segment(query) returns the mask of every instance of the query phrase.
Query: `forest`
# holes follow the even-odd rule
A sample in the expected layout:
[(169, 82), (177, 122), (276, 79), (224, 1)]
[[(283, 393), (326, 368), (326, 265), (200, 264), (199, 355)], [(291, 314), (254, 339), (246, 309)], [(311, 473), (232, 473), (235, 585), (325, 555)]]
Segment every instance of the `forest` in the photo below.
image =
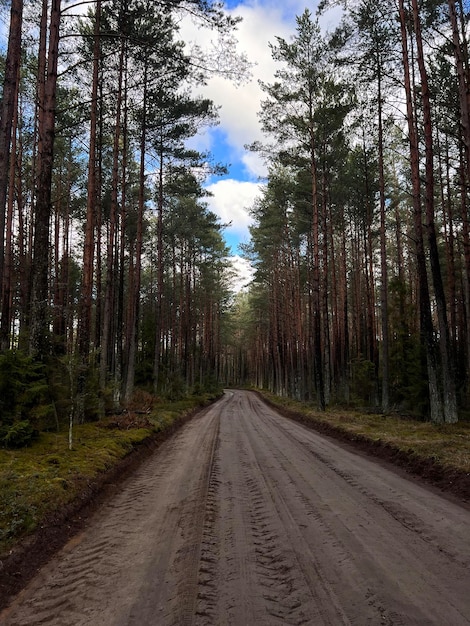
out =
[(290, 42), (278, 37), (271, 47), (278, 68), (274, 82), (264, 84), (260, 117), (267, 141), (250, 147), (266, 158), (270, 172), (264, 193), (251, 210), (255, 221), (245, 253), (257, 269), (253, 286), (239, 313), (248, 320), (241, 331), (240, 354), (250, 382), (279, 394), (314, 402), (321, 411), (331, 404), (355, 404), (408, 413), (439, 423), (453, 423), (468, 416), (470, 247), (468, 213), (470, 170), (470, 70), (468, 52), (468, 8), (464, 2), (392, 1), (324, 2), (317, 9), (321, 13), (338, 4), (344, 8), (341, 22), (331, 35), (323, 36), (317, 20), (307, 10), (297, 18), (297, 29)]
[[(0, 441), (26, 441), (34, 430), (54, 429), (70, 419), (77, 423), (96, 419), (129, 401), (137, 388), (169, 399), (230, 386), (252, 386), (315, 404), (321, 411), (332, 405), (363, 406), (386, 413), (394, 410), (443, 424), (468, 418), (470, 358), (470, 237), (468, 215), (470, 175), (470, 62), (468, 52), (468, 8), (462, 0), (321, 1), (316, 16), (308, 10), (297, 17), (294, 37), (272, 41), (271, 51), (278, 68), (274, 80), (261, 85), (265, 95), (259, 114), (266, 141), (249, 146), (267, 162), (269, 173), (262, 194), (252, 207), (251, 240), (242, 250), (256, 270), (252, 284), (241, 293), (233, 293), (230, 257), (221, 222), (208, 208), (205, 179), (225, 172), (225, 166), (191, 147), (191, 138), (218, 121), (217, 103), (195, 94), (213, 73), (238, 81), (248, 72), (248, 60), (235, 52), (237, 22), (220, 3), (207, 0), (96, 0), (92, 2), (11, 0), (2, 4), (7, 41), (0, 52), (2, 96), (0, 114)], [(180, 37), (179, 22), (191, 18), (215, 38), (214, 50), (190, 49)], [(343, 18), (333, 32), (322, 33), (318, 16), (340, 4)]]

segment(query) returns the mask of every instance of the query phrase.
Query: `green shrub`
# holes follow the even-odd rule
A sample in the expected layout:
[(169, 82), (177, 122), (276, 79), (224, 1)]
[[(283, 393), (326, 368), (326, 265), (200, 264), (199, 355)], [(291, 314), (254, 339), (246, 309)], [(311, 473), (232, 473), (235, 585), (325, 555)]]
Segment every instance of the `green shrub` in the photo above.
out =
[(0, 445), (8, 447), (19, 447), (29, 444), (37, 431), (54, 427), (56, 423), (56, 414), (45, 371), (45, 366), (19, 351), (9, 351), (0, 355)]
[(33, 427), (29, 421), (24, 420), (14, 422), (12, 425), (4, 427), (0, 432), (0, 440), (3, 446), (9, 448), (19, 448), (27, 446), (38, 436), (38, 431)]
[(351, 361), (351, 371), (352, 375), (351, 386), (351, 393), (359, 400), (368, 404), (372, 401), (377, 383), (375, 368), (375, 364), (370, 361), (360, 356)]

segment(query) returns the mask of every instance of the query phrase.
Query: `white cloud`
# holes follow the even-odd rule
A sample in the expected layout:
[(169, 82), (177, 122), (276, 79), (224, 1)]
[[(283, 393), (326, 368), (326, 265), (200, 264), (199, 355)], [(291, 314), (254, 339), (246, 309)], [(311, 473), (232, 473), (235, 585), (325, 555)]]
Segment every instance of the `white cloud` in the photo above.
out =
[[(260, 105), (265, 96), (259, 84), (260, 80), (267, 83), (273, 82), (275, 72), (279, 66), (272, 58), (270, 44), (276, 44), (276, 36), (290, 41), (296, 27), (295, 16), (301, 15), (307, 7), (314, 15), (318, 0), (308, 3), (304, 0), (245, 0), (239, 2), (237, 7), (230, 11), (232, 15), (243, 17), (236, 33), (238, 51), (245, 54), (253, 65), (251, 79), (239, 86), (219, 76), (211, 78), (206, 87), (198, 88), (197, 92), (210, 99), (219, 107), (220, 129), (224, 135), (227, 152), (225, 160), (218, 153), (216, 157), (226, 163), (242, 164), (244, 170), (239, 180), (229, 179), (216, 182), (207, 187), (215, 195), (208, 199), (209, 206), (220, 218), (223, 223), (232, 223), (225, 231), (227, 243), (236, 249), (232, 241), (249, 242), (248, 228), (252, 221), (247, 209), (251, 207), (262, 186), (258, 181), (267, 175), (266, 165), (258, 154), (247, 151), (245, 146), (256, 141), (265, 141), (261, 129), (259, 117)], [(181, 22), (181, 38), (187, 42), (197, 42), (203, 49), (212, 36), (202, 29), (198, 29), (187, 19)], [(330, 30), (339, 22), (340, 10), (333, 9), (327, 12), (319, 21), (323, 29)], [(209, 144), (215, 138), (209, 130), (196, 139), (195, 148), (216, 150), (217, 146)]]
[[(274, 74), (279, 65), (272, 59), (270, 44), (276, 44), (276, 36), (290, 41), (296, 27), (295, 17), (302, 14), (307, 7), (314, 17), (318, 1), (308, 2), (304, 0), (247, 0), (239, 2), (236, 8), (230, 10), (231, 15), (243, 18), (235, 34), (238, 41), (237, 51), (245, 54), (253, 65), (251, 79), (244, 84), (238, 85), (219, 76), (212, 77), (205, 87), (198, 90), (220, 107), (220, 126), (226, 134), (228, 142), (240, 159), (248, 165), (252, 162), (245, 155), (244, 145), (263, 139), (258, 116), (261, 101), (266, 97), (259, 84), (259, 80), (269, 83), (274, 80)], [(197, 42), (203, 49), (212, 36), (203, 29), (197, 29), (189, 19), (183, 19), (180, 25), (181, 29), (180, 36), (187, 42)], [(342, 11), (338, 6), (327, 11), (319, 20), (323, 30), (331, 30), (338, 24)]]
[(248, 229), (252, 222), (249, 211), (256, 197), (259, 196), (262, 185), (258, 183), (228, 179), (224, 179), (208, 186), (207, 188), (213, 195), (207, 199), (210, 210), (220, 217), (222, 223), (231, 225), (226, 230), (227, 234), (237, 238), (242, 241), (248, 241), (249, 237), (249, 233)]
[(266, 178), (268, 173), (268, 169), (266, 164), (260, 155), (256, 153), (248, 152), (244, 152), (241, 156), (241, 160), (244, 165), (246, 170), (250, 177), (255, 178)]
[[(198, 89), (204, 96), (213, 100), (216, 105), (220, 106), (220, 126), (226, 134), (228, 142), (241, 159), (245, 152), (244, 145), (263, 138), (262, 137), (258, 116), (263, 93), (257, 81), (262, 80), (271, 82), (277, 64), (272, 60), (269, 42), (275, 43), (275, 35), (288, 38), (293, 30), (293, 12), (289, 9), (290, 17), (289, 21), (285, 21), (286, 7), (296, 7), (304, 2), (299, 1), (281, 4), (274, 2), (264, 3), (248, 1), (230, 12), (235, 16), (239, 16), (243, 18), (236, 32), (236, 37), (239, 42), (237, 48), (240, 53), (245, 53), (250, 63), (253, 63), (251, 80), (239, 85), (216, 75), (209, 79), (207, 86)], [(207, 43), (208, 33), (198, 29), (188, 20), (182, 20), (180, 35), (187, 42), (192, 41), (198, 43), (203, 47)]]
[(233, 291), (238, 292), (247, 287), (253, 278), (254, 270), (249, 261), (237, 255), (232, 255), (230, 259), (233, 269), (235, 273), (235, 277), (231, 285)]

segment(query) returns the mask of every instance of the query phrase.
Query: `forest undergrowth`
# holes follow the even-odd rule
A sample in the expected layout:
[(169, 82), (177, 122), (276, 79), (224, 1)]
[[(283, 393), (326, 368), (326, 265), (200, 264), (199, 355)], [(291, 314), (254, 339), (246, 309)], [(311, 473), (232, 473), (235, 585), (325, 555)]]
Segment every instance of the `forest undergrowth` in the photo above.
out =
[(277, 396), (263, 390), (261, 394), (268, 403), (278, 409), (283, 415), (342, 441), (379, 458), (402, 468), (412, 475), (421, 477), (431, 484), (457, 496), (461, 500), (470, 502), (470, 421), (461, 421), (456, 424), (436, 424), (396, 413), (375, 413), (368, 410), (352, 410), (340, 407), (329, 408), (326, 412), (320, 412), (312, 404), (304, 403), (289, 398)]
[(153, 447), (170, 434), (197, 411), (214, 400), (218, 394), (192, 395), (176, 401), (156, 399), (147, 393), (136, 393), (133, 401), (121, 412), (108, 415), (103, 420), (73, 426), (71, 445), (69, 429), (62, 428), (58, 431), (42, 432), (28, 446), (15, 449), (0, 449), (0, 547), (0, 570), (2, 560), (12, 551), (18, 542), (46, 524), (62, 522), (62, 513), (71, 510), (76, 511), (99, 491), (104, 477), (108, 476), (129, 457), (135, 456), (141, 448)]
[(388, 444), (417, 455), (438, 461), (443, 465), (470, 473), (470, 421), (462, 421), (453, 425), (432, 423), (393, 413), (387, 415), (366, 411), (332, 408), (324, 412), (319, 412), (309, 404), (299, 402), (289, 398), (282, 398), (263, 391), (262, 396), (276, 406), (296, 412), (303, 416), (306, 423), (318, 424), (318, 422), (327, 424), (331, 427), (346, 431), (353, 436), (364, 436), (375, 442)]
[[(72, 506), (78, 511), (80, 503), (92, 499), (99, 489), (103, 477), (110, 475), (123, 462), (148, 444), (152, 445), (170, 434), (202, 407), (212, 402), (218, 394), (193, 395), (178, 401), (155, 400), (148, 394), (141, 394), (136, 401), (119, 414), (113, 414), (98, 422), (74, 426), (72, 449), (69, 449), (69, 434), (65, 429), (59, 432), (43, 432), (28, 448), (0, 450), (0, 498), (3, 504), (0, 514), (0, 561), (15, 549), (16, 544), (48, 523), (61, 523), (60, 511)], [(321, 413), (310, 405), (262, 391), (263, 398), (286, 416), (401, 466), (464, 499), (470, 496), (470, 422), (462, 421), (454, 425), (437, 425), (398, 415), (386, 415), (334, 407)]]

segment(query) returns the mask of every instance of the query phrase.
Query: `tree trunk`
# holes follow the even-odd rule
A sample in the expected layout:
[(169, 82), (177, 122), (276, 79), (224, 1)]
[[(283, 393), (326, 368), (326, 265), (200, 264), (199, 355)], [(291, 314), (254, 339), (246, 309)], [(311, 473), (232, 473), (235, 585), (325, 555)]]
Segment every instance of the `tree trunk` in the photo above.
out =
[(162, 353), (163, 307), (164, 272), (163, 239), (163, 176), (164, 172), (163, 159), (163, 149), (160, 145), (160, 155), (157, 200), (157, 283), (156, 306), (155, 335), (154, 366), (153, 370), (154, 392), (157, 395), (159, 382), (160, 368), (160, 364)]
[(114, 325), (115, 339), (115, 364), (114, 377), (116, 394), (121, 393), (121, 389), (125, 394), (125, 385), (127, 369), (130, 358), (135, 358), (131, 354), (132, 298), (134, 283), (133, 242), (129, 241), (129, 267), (128, 272), (129, 280), (127, 292), (127, 317), (125, 322), (126, 299), (125, 294), (125, 261), (127, 217), (127, 191), (128, 183), (127, 179), (128, 149), (129, 144), (128, 129), (128, 77), (127, 54), (125, 54), (123, 105), (122, 128), (121, 142), (122, 146), (120, 184), (120, 198), (119, 225), (117, 229), (116, 254), (116, 285), (117, 289), (115, 321)]
[(378, 153), (379, 187), (380, 215), (380, 248), (381, 270), (381, 286), (380, 290), (381, 308), (382, 352), (382, 392), (381, 396), (382, 412), (388, 412), (390, 403), (389, 394), (389, 341), (388, 318), (388, 281), (387, 258), (386, 231), (386, 214), (385, 191), (384, 160), (383, 106), (382, 99), (382, 71), (381, 62), (378, 55), (378, 75), (377, 79), (378, 87)]
[(3, 286), (5, 229), (5, 224), (8, 183), (10, 157), (11, 139), (14, 114), (17, 107), (18, 88), (20, 76), (19, 72), (21, 56), (21, 34), (23, 10), (23, 0), (11, 0), (10, 22), (7, 55), (5, 65), (0, 117), (0, 286)]
[(407, 32), (407, 16), (404, 5), (404, 0), (399, 0), (399, 14), (401, 30), (402, 52), (406, 100), (408, 130), (409, 134), (410, 158), (412, 181), (412, 189), (417, 268), (417, 274), (419, 290), (420, 330), (421, 337), (426, 353), (428, 376), (430, 410), (431, 422), (441, 422), (443, 418), (441, 401), (437, 386), (438, 382), (437, 375), (438, 366), (432, 319), (431, 315), (429, 291), (427, 279), (426, 261), (424, 245), (421, 202), (421, 189), (419, 165), (419, 150), (415, 124), (415, 116), (413, 104), (413, 95), (410, 74)]
[(466, 188), (466, 181), (463, 149), (461, 146), (461, 152), (460, 157), (461, 165), (459, 169), (460, 179), (460, 214), (462, 222), (462, 245), (465, 271), (464, 290), (464, 297), (466, 322), (465, 326), (467, 361), (467, 377), (470, 373), (470, 227), (468, 215), (468, 202)]
[(140, 151), (139, 187), (135, 263), (135, 270), (134, 275), (133, 288), (129, 295), (131, 299), (130, 313), (129, 344), (125, 397), (126, 401), (130, 401), (134, 389), (135, 369), (135, 365), (137, 349), (139, 318), (142, 255), (143, 239), (143, 220), (145, 205), (145, 183), (146, 179), (145, 166), (147, 135), (146, 105), (148, 84), (147, 80), (148, 68), (145, 63), (143, 82), (143, 110), (141, 132)]
[(461, 131), (465, 149), (465, 155), (467, 182), (470, 184), (470, 105), (469, 101), (470, 95), (470, 86), (468, 83), (468, 78), (465, 66), (464, 52), (467, 48), (468, 43), (465, 40), (461, 43), (455, 0), (448, 0), (450, 24), (451, 23), (453, 48), (458, 80), (459, 92), (460, 116)]
[(378, 402), (378, 390), (377, 386), (378, 368), (376, 329), (375, 302), (374, 261), (372, 233), (372, 225), (374, 220), (370, 186), (370, 168), (366, 145), (366, 139), (364, 134), (363, 139), (364, 171), (366, 198), (366, 213), (364, 227), (364, 252), (365, 286), (367, 307), (365, 325), (366, 327), (364, 357), (372, 363), (374, 368), (374, 379), (370, 385), (370, 391), (368, 401), (373, 406), (377, 406)]
[(106, 271), (103, 317), (103, 325), (101, 349), (100, 374), (100, 386), (104, 390), (114, 359), (113, 324), (115, 296), (115, 287), (116, 229), (118, 202), (119, 172), (119, 157), (121, 138), (121, 119), (125, 45), (122, 39), (120, 49), (118, 73), (118, 84), (117, 88), (113, 154), (111, 198), (107, 246)]
[(443, 420), (447, 423), (454, 423), (458, 421), (457, 402), (455, 386), (455, 370), (452, 357), (447, 319), (446, 301), (441, 271), (435, 224), (434, 197), (435, 187), (434, 183), (433, 140), (430, 100), (430, 95), (424, 57), (420, 18), (417, 0), (412, 1), (419, 70), (421, 79), (421, 94), (423, 107), (424, 125), (426, 191), (425, 200), (427, 224), (426, 226), (429, 246), (431, 270), (436, 301), (439, 331), (439, 342), (441, 362), (441, 390), (443, 402)]
[(320, 252), (319, 237), (320, 211), (318, 193), (318, 180), (317, 165), (315, 151), (315, 143), (313, 113), (313, 102), (311, 102), (309, 112), (310, 158), (310, 167), (311, 185), (313, 217), (312, 232), (313, 256), (313, 304), (312, 308), (313, 318), (313, 339), (314, 373), (318, 408), (321, 412), (325, 410), (325, 398), (321, 332), (322, 325), (321, 316), (320, 275)]
[(13, 287), (12, 283), (13, 279), (13, 218), (15, 199), (15, 187), (17, 166), (16, 159), (17, 143), (16, 138), (16, 134), (18, 123), (18, 84), (14, 102), (14, 111), (13, 115), (11, 148), (8, 167), (9, 171), (8, 180), (3, 183), (8, 184), (7, 203), (7, 212), (4, 253), (4, 260), (2, 284), (2, 301), (1, 316), (0, 339), (0, 351), (8, 350), (12, 344), (11, 339), (12, 319), (13, 315), (12, 306)]
[(90, 115), (90, 128), (89, 149), (85, 237), (83, 253), (83, 270), (80, 309), (78, 324), (78, 350), (83, 360), (88, 358), (90, 347), (92, 311), (93, 278), (94, 270), (94, 237), (97, 225), (96, 214), (98, 200), (97, 177), (97, 132), (98, 110), (98, 86), (101, 49), (100, 34), (101, 0), (97, 0), (95, 10), (93, 54), (93, 70)]
[(30, 339), (29, 348), (30, 354), (42, 359), (49, 350), (48, 327), (48, 281), (49, 259), (49, 229), (51, 213), (51, 193), (55, 128), (57, 75), (60, 19), (61, 15), (60, 6), (62, 0), (52, 0), (49, 33), (49, 43), (43, 101), (39, 99), (39, 109), (43, 113), (39, 115), (38, 136), (39, 141), (38, 160), (38, 176), (36, 194), (33, 252), (30, 333)]

